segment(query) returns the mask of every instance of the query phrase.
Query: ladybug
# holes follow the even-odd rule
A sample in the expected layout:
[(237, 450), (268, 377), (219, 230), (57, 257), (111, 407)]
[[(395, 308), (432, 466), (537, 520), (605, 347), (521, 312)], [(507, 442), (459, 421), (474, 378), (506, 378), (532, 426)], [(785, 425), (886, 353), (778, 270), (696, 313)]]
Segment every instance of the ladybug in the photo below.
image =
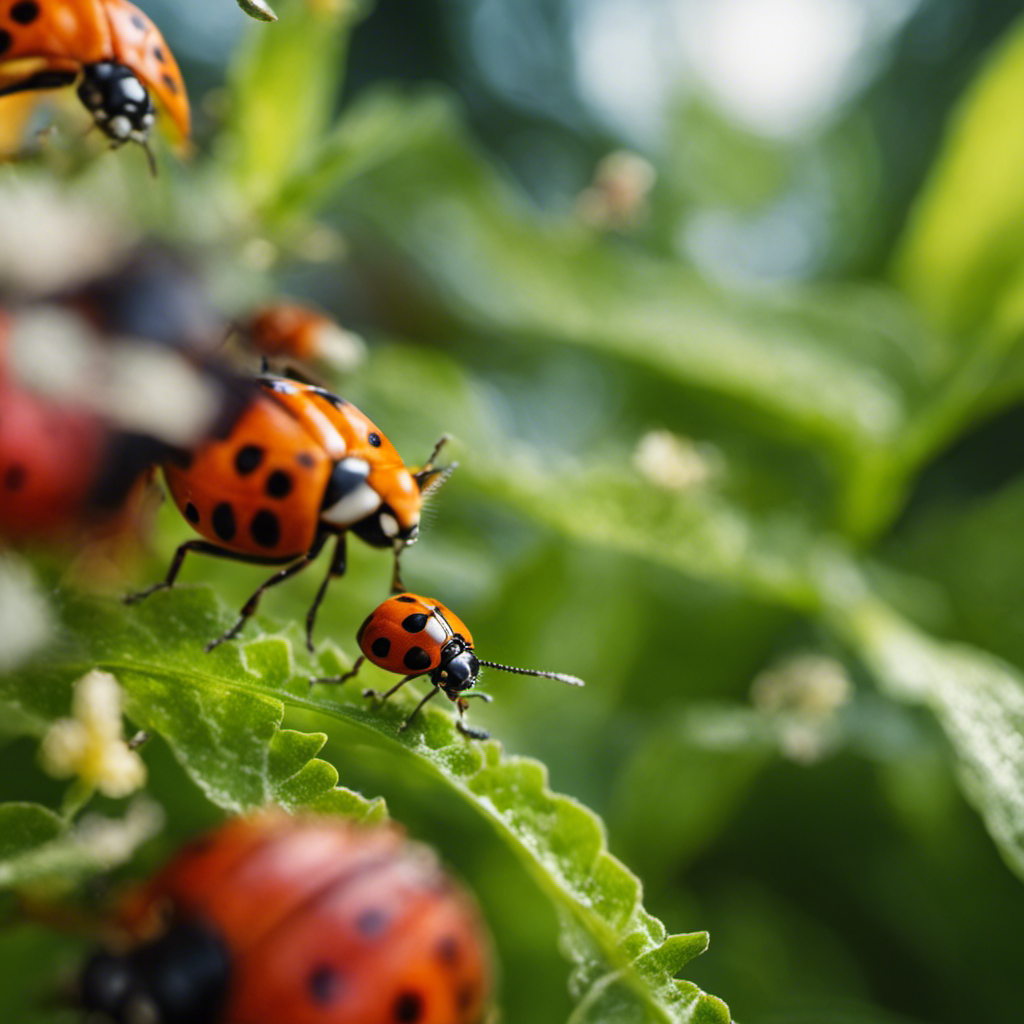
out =
[(246, 343), (266, 359), (295, 360), (303, 364), (320, 361), (331, 364), (336, 370), (345, 371), (353, 369), (362, 359), (364, 350), (363, 341), (356, 335), (343, 329), (332, 319), (306, 305), (288, 301), (280, 301), (258, 309), (239, 325), (239, 333)]
[(566, 674), (518, 668), (479, 659), (475, 653), (471, 634), (461, 620), (437, 600), (410, 593), (401, 593), (388, 598), (365, 619), (355, 637), (362, 653), (351, 670), (342, 676), (312, 680), (321, 683), (343, 683), (357, 674), (366, 659), (379, 667), (405, 677), (381, 695), (372, 690), (363, 691), (365, 696), (386, 700), (411, 680), (427, 674), (433, 687), (402, 724), (399, 731), (404, 730), (423, 706), (440, 691), (456, 704), (459, 715), (457, 727), (463, 734), (476, 739), (487, 739), (489, 734), (462, 722), (468, 698), (475, 697), (490, 702), (490, 695), (464, 692), (476, 684), (482, 665), (517, 674), (545, 677), (575, 686), (584, 686), (582, 679)]
[(85, 963), (78, 983), (78, 1002), (84, 1010), (118, 1024), (255, 1024), (482, 1024), (489, 1002), (491, 985), (489, 939), (474, 901), (443, 872), (431, 850), (406, 840), (395, 826), (360, 827), (337, 819), (266, 814), (232, 820), (184, 848), (123, 907), (120, 924), (129, 937), (127, 948), (96, 951)]
[(116, 147), (131, 140), (148, 149), (148, 135), (156, 117), (151, 92), (160, 102), (184, 139), (190, 132), (190, 113), (184, 82), (174, 58), (158, 29), (145, 14), (125, 0), (7, 0), (0, 7), (0, 96), (28, 90), (41, 90), (63, 87), (78, 81), (77, 94), (98, 125)]
[(164, 581), (126, 599), (130, 604), (173, 585), (189, 551), (262, 565), (284, 565), (250, 596), (233, 627), (207, 645), (207, 651), (236, 636), (256, 610), (264, 591), (308, 567), (332, 535), (336, 539), (328, 570), (306, 617), (306, 638), (310, 651), (316, 614), (331, 578), (343, 576), (346, 566), (346, 535), (350, 530), (371, 546), (394, 550), (392, 590), (401, 590), (399, 559), (403, 548), (416, 540), (424, 495), (437, 488), (455, 467), (435, 468), (433, 463), (447, 437), (438, 442), (423, 469), (413, 472), (379, 428), (352, 404), (320, 387), (272, 376), (256, 378), (256, 394), (226, 436), (208, 441), (182, 457), (169, 459), (162, 465), (171, 496), (184, 517), (206, 540), (192, 540), (179, 545)]

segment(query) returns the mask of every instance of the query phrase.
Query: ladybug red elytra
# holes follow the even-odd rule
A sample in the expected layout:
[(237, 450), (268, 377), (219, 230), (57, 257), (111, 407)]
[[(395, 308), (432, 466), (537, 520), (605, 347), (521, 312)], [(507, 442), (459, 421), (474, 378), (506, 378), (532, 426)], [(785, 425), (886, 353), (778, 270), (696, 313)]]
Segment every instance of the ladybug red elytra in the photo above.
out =
[(100, 128), (116, 146), (132, 140), (148, 148), (148, 135), (156, 117), (150, 93), (156, 96), (184, 139), (190, 132), (190, 113), (185, 87), (177, 63), (158, 29), (144, 13), (126, 0), (16, 0), (6, 3), (0, 13), (0, 94), (64, 87), (78, 81), (78, 95)]
[(319, 361), (331, 364), (336, 371), (351, 370), (361, 360), (365, 345), (359, 337), (343, 329), (331, 318), (305, 304), (281, 300), (258, 309), (238, 325), (239, 334), (250, 347), (266, 359), (292, 361), (305, 365)]
[(489, 734), (462, 722), (469, 697), (491, 701), (490, 696), (482, 693), (466, 693), (477, 681), (482, 665), (512, 673), (549, 678), (574, 686), (585, 685), (580, 678), (567, 674), (519, 668), (477, 659), (471, 634), (461, 620), (437, 600), (410, 593), (401, 593), (388, 598), (366, 618), (357, 633), (356, 639), (362, 653), (351, 670), (342, 676), (314, 679), (313, 683), (343, 683), (357, 674), (366, 659), (382, 668), (405, 677), (381, 695), (372, 690), (364, 691), (364, 695), (386, 700), (411, 680), (428, 675), (433, 686), (401, 726), (403, 731), (422, 707), (440, 691), (456, 704), (459, 715), (457, 728), (470, 738), (487, 739)]
[(132, 939), (126, 950), (96, 952), (86, 963), (80, 977), (78, 1001), (83, 1008), (117, 1024), (251, 1024), (258, 1021), (297, 1024), (480, 1024), (488, 1007), (491, 989), (490, 942), (474, 901), (444, 873), (431, 850), (406, 840), (395, 826), (362, 827), (335, 819), (266, 814), (233, 820), (187, 846), (125, 905), (120, 922)]
[(394, 550), (393, 590), (401, 590), (399, 559), (403, 548), (416, 540), (423, 498), (446, 478), (455, 465), (438, 470), (433, 463), (447, 438), (440, 439), (422, 470), (411, 471), (382, 431), (352, 404), (322, 388), (278, 377), (259, 376), (253, 399), (225, 437), (210, 440), (179, 459), (169, 459), (163, 466), (169, 490), (182, 515), (206, 540), (188, 541), (178, 547), (164, 581), (126, 599), (130, 604), (174, 584), (187, 553), (195, 552), (257, 564), (285, 566), (254, 591), (230, 629), (206, 646), (208, 650), (236, 636), (256, 610), (264, 591), (308, 567), (331, 536), (337, 537), (328, 570), (306, 617), (307, 643), (311, 651), (314, 620), (330, 579), (343, 575), (346, 567), (346, 536), (350, 530), (370, 545)]

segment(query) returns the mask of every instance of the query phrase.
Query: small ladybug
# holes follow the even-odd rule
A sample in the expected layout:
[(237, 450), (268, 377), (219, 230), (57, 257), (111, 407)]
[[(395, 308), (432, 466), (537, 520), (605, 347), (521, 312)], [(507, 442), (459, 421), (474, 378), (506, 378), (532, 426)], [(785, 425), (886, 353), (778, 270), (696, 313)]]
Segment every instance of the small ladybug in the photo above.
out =
[(491, 701), (489, 694), (464, 692), (476, 685), (481, 665), (517, 674), (545, 677), (575, 686), (584, 686), (583, 680), (568, 674), (524, 669), (478, 659), (475, 653), (471, 634), (459, 618), (437, 600), (410, 593), (401, 593), (386, 600), (365, 619), (355, 637), (362, 653), (351, 670), (342, 676), (316, 679), (314, 683), (342, 683), (355, 676), (366, 659), (381, 668), (405, 676), (397, 684), (382, 694), (372, 690), (363, 691), (365, 696), (386, 700), (411, 680), (427, 674), (434, 688), (422, 699), (399, 729), (404, 730), (423, 706), (440, 691), (456, 704), (459, 715), (457, 728), (470, 738), (487, 739), (489, 734), (464, 723), (462, 719), (470, 696)]
[(249, 597), (232, 628), (206, 646), (207, 651), (236, 636), (256, 610), (264, 591), (310, 566), (332, 534), (336, 539), (328, 570), (306, 617), (306, 637), (310, 651), (316, 614), (331, 578), (343, 576), (346, 566), (346, 537), (349, 530), (372, 546), (394, 550), (393, 590), (402, 590), (399, 561), (402, 550), (417, 539), (423, 496), (439, 486), (455, 466), (436, 469), (433, 463), (447, 438), (440, 439), (423, 469), (411, 471), (382, 431), (356, 407), (323, 388), (271, 376), (257, 378), (256, 395), (226, 436), (207, 442), (181, 458), (165, 461), (163, 469), (171, 496), (187, 521), (207, 540), (191, 540), (179, 546), (164, 581), (126, 599), (131, 603), (174, 584), (187, 553), (194, 552), (257, 564), (284, 565)]
[(138, 8), (124, 0), (7, 0), (0, 9), (0, 96), (22, 91), (58, 88), (79, 81), (77, 94), (100, 128), (116, 146), (132, 140), (148, 150), (148, 135), (156, 117), (150, 92), (158, 98), (184, 139), (190, 132), (190, 113), (184, 83), (174, 58), (158, 29)]
[(84, 1010), (117, 1024), (252, 1024), (257, 1021), (302, 1024), (481, 1024), (489, 1004), (491, 984), (489, 940), (474, 901), (443, 872), (431, 850), (405, 840), (397, 827), (362, 827), (334, 819), (267, 814), (232, 820), (186, 847), (125, 905), (120, 923), (130, 937), (128, 947), (95, 952), (82, 968), (77, 1001)]
[(267, 359), (288, 361), (295, 360), (302, 364), (323, 362), (342, 372), (353, 370), (361, 361), (365, 351), (364, 342), (356, 335), (343, 329), (331, 318), (305, 305), (288, 301), (279, 301), (259, 309), (239, 325), (239, 333), (250, 347)]

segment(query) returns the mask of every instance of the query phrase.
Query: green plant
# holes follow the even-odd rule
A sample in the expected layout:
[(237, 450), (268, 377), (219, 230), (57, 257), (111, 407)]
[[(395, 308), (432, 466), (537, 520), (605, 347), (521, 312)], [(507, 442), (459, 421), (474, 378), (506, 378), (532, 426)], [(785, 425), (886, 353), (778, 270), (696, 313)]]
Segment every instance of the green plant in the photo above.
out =
[[(844, 798), (869, 821), (883, 804), (922, 850), (951, 849), (981, 875), (991, 871), (949, 793), (948, 765), (1006, 863), (1024, 875), (1024, 651), (1016, 537), (1021, 503), (1020, 482), (959, 506), (930, 500), (922, 471), (981, 422), (1021, 403), (1020, 240), (1023, 221), (1013, 125), (1024, 71), (1024, 33), (1018, 27), (989, 62), (963, 103), (884, 279), (737, 296), (654, 251), (536, 208), (478, 151), (449, 96), (387, 89), (332, 110), (357, 12), (355, 4), (281, 3), (279, 24), (254, 27), (229, 74), (230, 113), (196, 165), (126, 188), (127, 163), (96, 162), (66, 184), (73, 193), (103, 199), (111, 214), (191, 248), (227, 304), (239, 308), (283, 285), (358, 296), (377, 328), (369, 366), (345, 383), (405, 453), (449, 429), (461, 464), (405, 570), (415, 586), (475, 611), (472, 627), (485, 657), (562, 667), (589, 680), (583, 693), (554, 693), (537, 680), (495, 683), (496, 707), (481, 714), (510, 749), (525, 748), (544, 760), (558, 785), (594, 803), (609, 820), (613, 844), (646, 882), (658, 915), (689, 928), (694, 907), (682, 877), (720, 842), (743, 803), (777, 783), (780, 763), (804, 759), (827, 788), (816, 836), (806, 803), (776, 827), (823, 869), (831, 898), (872, 908), (863, 928), (932, 961), (943, 1020), (996, 1013), (1004, 991), (995, 982), (974, 994), (948, 951), (962, 940), (949, 922), (932, 922), (911, 895), (917, 891), (870, 858), (846, 862), (833, 844), (817, 844), (833, 828), (849, 825), (837, 810)], [(322, 617), (330, 637), (314, 661), (305, 655), (294, 623), (314, 583), (300, 579), (269, 600), (262, 630), (201, 657), (200, 645), (226, 626), (252, 578), (235, 566), (203, 566), (186, 586), (132, 609), (60, 585), (53, 602), (55, 641), (0, 678), (10, 776), (1, 789), (0, 883), (95, 871), (54, 786), (33, 768), (34, 744), (68, 710), (72, 683), (93, 667), (112, 672), (125, 689), (127, 716), (155, 737), (144, 757), (175, 834), (207, 819), (271, 802), (333, 813), (383, 815), (380, 800), (365, 802), (353, 790), (385, 795), (394, 814), (428, 837), (477, 885), (506, 963), (505, 1019), (586, 1021), (729, 1021), (729, 1010), (695, 983), (675, 979), (707, 944), (707, 933), (672, 934), (643, 906), (639, 880), (608, 852), (604, 824), (573, 798), (553, 792), (542, 761), (465, 742), (449, 714), (430, 708), (417, 728), (398, 734), (406, 704), (374, 710), (354, 691), (308, 690), (308, 676), (336, 672), (351, 664), (350, 636), (384, 589), (385, 566), (362, 552)], [(721, 913), (735, 924), (727, 949), (748, 952), (740, 969), (798, 983), (803, 968), (771, 959), (766, 944), (793, 947), (862, 1004), (851, 1021), (894, 1021), (798, 914), (788, 916), (754, 886)], [(0, 944), (14, 970), (43, 951), (70, 960), (74, 943), (13, 927)], [(845, 671), (850, 686), (821, 701), (821, 676), (795, 670), (788, 656), (811, 648)], [(652, 430), (672, 432), (661, 461), (635, 457), (637, 443)], [(164, 558), (185, 533), (165, 509), (154, 546)], [(751, 707), (746, 690), (766, 665), (783, 662)], [(561, 991), (561, 968), (552, 954), (556, 941), (572, 965), (571, 1003)], [(689, 965), (702, 987), (715, 980), (714, 953)], [(939, 857), (924, 870), (938, 887), (952, 884)], [(21, 1019), (57, 1019), (12, 997)], [(918, 518), (900, 521), (912, 494), (924, 494)]]

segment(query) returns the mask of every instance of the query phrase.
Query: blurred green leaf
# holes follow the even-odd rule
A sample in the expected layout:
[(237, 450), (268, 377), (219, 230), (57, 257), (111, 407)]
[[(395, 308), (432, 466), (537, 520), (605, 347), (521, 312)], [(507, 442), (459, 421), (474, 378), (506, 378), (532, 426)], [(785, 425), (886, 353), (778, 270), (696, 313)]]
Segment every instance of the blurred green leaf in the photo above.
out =
[(962, 785), (968, 797), (982, 815), (988, 829), (1010, 866), (1024, 877), (1024, 758), (1024, 675), (988, 653), (966, 646), (935, 641), (880, 604), (867, 601), (837, 615), (838, 626), (853, 642), (885, 692), (899, 701), (926, 705), (935, 713), (957, 756)]
[[(312, 710), (346, 722), (420, 760), (494, 826), (564, 917), (563, 944), (574, 964), (573, 991), (582, 1004), (614, 981), (622, 1011), (602, 1020), (729, 1021), (724, 1005), (672, 975), (706, 946), (706, 935), (668, 936), (662, 924), (642, 908), (640, 881), (608, 853), (601, 820), (573, 799), (550, 792), (544, 766), (535, 761), (504, 755), (497, 742), (471, 743), (456, 731), (450, 714), (427, 708), (412, 729), (398, 732), (409, 701), (397, 700), (375, 710), (355, 690), (324, 690), (339, 699), (307, 696), (307, 675), (337, 670), (340, 659), (334, 652), (320, 665), (284, 659), (293, 675), (281, 674), (280, 637), (263, 638), (243, 646), (227, 644), (204, 656), (199, 638), (217, 634), (233, 615), (204, 588), (179, 588), (130, 609), (117, 602), (69, 598), (64, 603), (65, 642), (61, 654), (0, 681), (0, 699), (23, 700), (43, 720), (61, 715), (69, 700), (71, 684), (88, 668), (99, 666), (115, 674), (127, 690), (131, 719), (164, 737), (189, 773), (219, 806), (241, 810), (275, 799), (293, 807), (298, 800), (320, 807), (354, 798), (335, 796), (336, 771), (314, 757), (322, 738), (279, 728), (285, 704)], [(271, 666), (268, 678), (250, 668)], [(372, 817), (380, 808), (368, 803), (364, 812)]]
[(245, 45), (238, 49), (230, 74), (231, 116), (227, 129), (220, 139), (220, 157), (230, 176), (231, 186), (254, 208), (275, 195), (282, 181), (309, 156), (330, 123), (344, 72), (346, 48), (351, 27), (363, 13), (362, 4), (352, 0), (282, 0), (279, 20), (272, 28), (252, 27)]
[[(341, 163), (334, 205), (352, 222), (404, 254), (448, 311), (472, 326), (520, 340), (539, 339), (574, 345), (652, 367), (664, 376), (727, 396), (778, 418), (791, 430), (822, 439), (850, 454), (861, 445), (876, 446), (900, 431), (908, 411), (946, 357), (940, 341), (928, 334), (900, 302), (880, 289), (834, 288), (827, 294), (799, 293), (755, 300), (717, 291), (677, 264), (661, 262), (611, 244), (569, 219), (541, 215), (469, 146), (446, 100), (430, 96), (413, 99), (383, 94), (366, 101), (345, 116), (360, 125), (379, 118), (390, 140), (400, 133), (396, 119), (405, 120), (406, 145), (354, 180), (349, 172), (350, 158)], [(305, 203), (325, 203), (331, 196), (330, 172), (325, 164), (316, 193), (304, 196)]]
[(1002, 41), (960, 104), (947, 133), (943, 151), (916, 206), (894, 262), (894, 278), (938, 327), (965, 336), (991, 325), (1003, 336), (1019, 331), (1024, 322), (1021, 255), (1024, 242), (1024, 195), (1020, 187), (1020, 170), (1024, 160), (1024, 134), (1019, 129), (1020, 96), (1024, 93), (1024, 23)]

